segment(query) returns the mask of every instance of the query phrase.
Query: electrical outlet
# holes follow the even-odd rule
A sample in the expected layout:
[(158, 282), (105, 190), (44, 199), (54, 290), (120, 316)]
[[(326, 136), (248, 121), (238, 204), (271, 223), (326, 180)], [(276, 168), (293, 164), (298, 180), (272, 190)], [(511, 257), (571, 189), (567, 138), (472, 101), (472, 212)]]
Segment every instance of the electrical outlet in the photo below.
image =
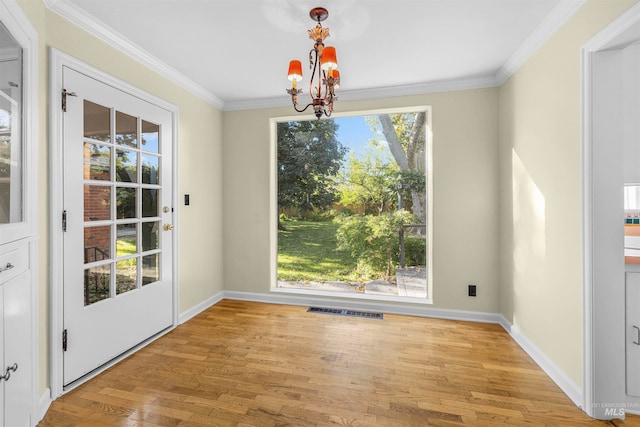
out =
[(474, 284), (469, 284), (468, 287), (468, 296), (472, 297), (476, 297), (476, 290), (477, 286)]

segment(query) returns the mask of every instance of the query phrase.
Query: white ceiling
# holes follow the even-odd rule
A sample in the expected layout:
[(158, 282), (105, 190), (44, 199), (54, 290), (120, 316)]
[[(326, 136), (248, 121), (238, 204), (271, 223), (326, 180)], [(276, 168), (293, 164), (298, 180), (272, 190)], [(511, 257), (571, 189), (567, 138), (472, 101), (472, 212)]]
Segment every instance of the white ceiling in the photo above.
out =
[(366, 94), (406, 94), (446, 88), (482, 87), (499, 84), (582, 4), (583, 0), (259, 0), (45, 0), (49, 8), (159, 70), (218, 106), (230, 109), (255, 106), (284, 105), (291, 101), (285, 90), (290, 84), (285, 75), (289, 60), (296, 58), (306, 63), (312, 44), (305, 31), (316, 24), (309, 18), (309, 10), (316, 5), (328, 8), (329, 17), (322, 25), (330, 29), (331, 36), (324, 43), (336, 46), (341, 75), (340, 100), (366, 98)]

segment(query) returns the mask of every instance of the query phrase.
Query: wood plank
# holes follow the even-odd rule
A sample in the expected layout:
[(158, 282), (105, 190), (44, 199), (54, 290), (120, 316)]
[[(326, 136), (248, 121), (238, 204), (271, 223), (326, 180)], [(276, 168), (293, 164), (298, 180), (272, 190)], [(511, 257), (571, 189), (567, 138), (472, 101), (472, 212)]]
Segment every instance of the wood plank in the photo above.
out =
[[(80, 426), (170, 426), (191, 427), (214, 426), (389, 426), (494, 426), (535, 425), (610, 426), (614, 423), (592, 420), (576, 407), (500, 326), (495, 325), (385, 314), (382, 320), (309, 313), (302, 307), (223, 300), (102, 374), (53, 402), (40, 427)], [(627, 416), (627, 421), (615, 421), (616, 426), (640, 425), (640, 417)]]

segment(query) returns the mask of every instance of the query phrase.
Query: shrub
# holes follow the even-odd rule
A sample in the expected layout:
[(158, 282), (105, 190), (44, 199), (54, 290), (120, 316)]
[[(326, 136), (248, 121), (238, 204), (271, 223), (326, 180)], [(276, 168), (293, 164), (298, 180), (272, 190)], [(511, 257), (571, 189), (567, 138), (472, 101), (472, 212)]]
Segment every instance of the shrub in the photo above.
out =
[(336, 234), (338, 245), (338, 249), (350, 252), (352, 256), (358, 259), (358, 269), (365, 275), (391, 276), (394, 272), (397, 261), (398, 234), (401, 227), (412, 223), (414, 219), (413, 214), (403, 210), (374, 216), (370, 215), (362, 216), (340, 216), (335, 219), (340, 224)]
[(426, 242), (425, 238), (413, 237), (405, 237), (405, 264), (409, 266), (421, 266), (425, 265), (426, 259)]

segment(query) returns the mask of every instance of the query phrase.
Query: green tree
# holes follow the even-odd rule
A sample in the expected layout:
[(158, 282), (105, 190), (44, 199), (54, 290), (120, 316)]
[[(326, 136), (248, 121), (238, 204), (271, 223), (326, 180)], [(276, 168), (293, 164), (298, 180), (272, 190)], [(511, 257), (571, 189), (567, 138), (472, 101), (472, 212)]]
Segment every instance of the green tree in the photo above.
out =
[(374, 207), (377, 214), (382, 214), (386, 207), (396, 202), (397, 198), (397, 185), (399, 170), (398, 166), (391, 160), (386, 158), (385, 154), (376, 142), (371, 142), (368, 149), (360, 159), (353, 154), (350, 155), (347, 167), (340, 175), (339, 194), (342, 206), (359, 205), (365, 206), (364, 214), (369, 206)]
[(381, 114), (376, 117), (370, 117), (368, 121), (370, 126), (374, 132), (383, 134), (388, 144), (390, 151), (402, 173), (403, 186), (410, 191), (413, 213), (423, 224), (426, 219), (425, 174), (426, 168), (424, 163), (426, 144), (426, 112), (414, 112), (412, 113), (390, 114)]
[(332, 205), (336, 198), (336, 191), (334, 178), (340, 170), (347, 150), (335, 137), (339, 125), (332, 120), (315, 120), (313, 121), (294, 121), (278, 123), (277, 128), (277, 153), (278, 203), (279, 207), (295, 207), (303, 210), (324, 209)]

